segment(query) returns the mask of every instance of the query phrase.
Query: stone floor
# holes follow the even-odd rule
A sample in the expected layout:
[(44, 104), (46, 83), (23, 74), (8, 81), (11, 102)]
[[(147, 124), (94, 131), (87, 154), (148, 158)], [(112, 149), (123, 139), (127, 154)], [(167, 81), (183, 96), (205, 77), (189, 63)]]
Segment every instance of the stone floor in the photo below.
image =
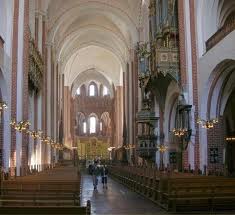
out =
[[(99, 180), (98, 189), (95, 191), (93, 188), (92, 177), (88, 175), (82, 175), (82, 205), (86, 205), (87, 200), (91, 200), (91, 209), (92, 215), (163, 215), (170, 214), (165, 211), (150, 201), (123, 186), (110, 178), (108, 180), (108, 189), (103, 189), (100, 178)], [(230, 214), (235, 215), (235, 212), (218, 213), (218, 212), (205, 213), (201, 212), (197, 213), (189, 213), (185, 213), (186, 214), (215, 215), (221, 215)]]
[(149, 215), (153, 215), (157, 214), (162, 215), (167, 213), (165, 212), (152, 202), (133, 192), (109, 178), (108, 185), (108, 189), (103, 189), (100, 178), (97, 191), (93, 189), (92, 178), (88, 175), (83, 175), (82, 180), (82, 204), (85, 205), (87, 200), (91, 200), (91, 205), (92, 215), (106, 215), (104, 214), (113, 215), (134, 215), (140, 214)]
[[(82, 205), (86, 205), (87, 200), (91, 200), (91, 207), (92, 215), (163, 215), (170, 214), (165, 211), (152, 202), (147, 199), (128, 189), (124, 186), (118, 183), (110, 178), (108, 178), (108, 189), (103, 189), (100, 177), (99, 180), (98, 188), (95, 192), (93, 188), (92, 178), (90, 175), (84, 174), (82, 176), (82, 196), (81, 201)], [(17, 180), (51, 180), (76, 180), (78, 176), (77, 175), (77, 169), (72, 166), (68, 166), (64, 167), (59, 167), (48, 171), (42, 172), (36, 175), (21, 177), (17, 178)], [(221, 215), (230, 214), (235, 215), (235, 212), (218, 213), (212, 212), (214, 213), (196, 213), (203, 215), (213, 215), (217, 214)], [(196, 214), (194, 213), (183, 213), (186, 214)]]

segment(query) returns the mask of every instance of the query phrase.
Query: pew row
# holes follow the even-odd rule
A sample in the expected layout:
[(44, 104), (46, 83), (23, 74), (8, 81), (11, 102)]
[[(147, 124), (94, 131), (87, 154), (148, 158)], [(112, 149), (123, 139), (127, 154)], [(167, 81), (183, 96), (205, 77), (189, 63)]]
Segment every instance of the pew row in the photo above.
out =
[(70, 215), (74, 214), (79, 215), (90, 215), (91, 213), (91, 205), (89, 200), (88, 199), (87, 204), (85, 207), (78, 206), (68, 207), (63, 206), (63, 207), (39, 207), (0, 207), (0, 214), (3, 215), (9, 215), (7, 214), (15, 215), (22, 214), (27, 215), (31, 214), (44, 215), (59, 214)]
[(132, 190), (146, 197), (168, 211), (178, 212), (189, 211), (194, 211), (235, 210), (235, 178), (230, 178), (211, 176), (202, 176), (186, 174), (163, 174), (153, 169), (146, 169), (134, 167), (110, 166), (109, 170), (112, 177)]

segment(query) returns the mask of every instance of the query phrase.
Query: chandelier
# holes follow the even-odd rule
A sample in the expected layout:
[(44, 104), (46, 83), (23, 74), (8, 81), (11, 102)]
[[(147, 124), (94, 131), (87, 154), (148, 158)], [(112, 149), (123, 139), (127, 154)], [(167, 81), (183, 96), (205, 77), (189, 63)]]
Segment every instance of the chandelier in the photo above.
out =
[(180, 137), (185, 135), (188, 131), (188, 129), (186, 128), (174, 128), (172, 131), (175, 136)]
[(23, 120), (17, 123), (15, 119), (11, 120), (10, 124), (13, 128), (19, 132), (22, 132), (27, 130), (30, 124), (31, 123), (27, 120), (25, 121)]
[(166, 150), (167, 152), (168, 146), (166, 146), (163, 144), (157, 146), (158, 151), (161, 151), (159, 152), (164, 153)]
[(198, 121), (196, 122), (202, 126), (202, 128), (210, 129), (214, 127), (214, 124), (218, 123), (218, 119), (215, 118), (215, 119), (208, 120), (200, 119), (196, 120)]
[(49, 143), (50, 145), (54, 145), (55, 143), (55, 141), (54, 140), (50, 138)]
[(40, 137), (42, 133), (42, 131), (28, 131), (28, 134), (34, 139), (40, 138)]
[(8, 108), (7, 104), (3, 101), (0, 101), (0, 116), (1, 118), (1, 114), (3, 110)]
[(235, 141), (235, 137), (226, 137), (226, 141)]
[(46, 143), (44, 144), (48, 144), (50, 140), (50, 137), (41, 136), (40, 138), (41, 142)]
[(4, 110), (2, 109), (7, 109), (8, 108), (7, 104), (3, 101), (1, 101), (0, 104), (0, 111)]

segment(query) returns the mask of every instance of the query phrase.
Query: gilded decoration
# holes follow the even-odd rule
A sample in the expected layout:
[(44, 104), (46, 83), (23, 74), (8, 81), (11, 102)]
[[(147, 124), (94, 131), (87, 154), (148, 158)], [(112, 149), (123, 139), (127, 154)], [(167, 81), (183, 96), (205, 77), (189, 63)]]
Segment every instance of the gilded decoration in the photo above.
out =
[(151, 69), (152, 73), (150, 74), (157, 78), (159, 73), (163, 74), (164, 76), (169, 75), (170, 77), (178, 82), (179, 78), (179, 53), (178, 42), (177, 9), (175, 0), (167, 0), (167, 14), (163, 21), (161, 14), (164, 9), (161, 4), (157, 1), (157, 11), (155, 15), (155, 19), (160, 21), (155, 23), (159, 25), (155, 25), (155, 29), (152, 30), (155, 32), (155, 38), (151, 42), (153, 46), (154, 51), (152, 53), (150, 58), (152, 62), (151, 63)]
[(29, 88), (30, 94), (34, 95), (32, 94), (38, 95), (42, 87), (43, 75), (43, 66), (44, 66), (42, 57), (34, 42), (35, 41), (31, 38), (30, 37), (29, 56), (29, 76), (28, 74)]
[(156, 12), (156, 5), (155, 0), (151, 0), (149, 6), (149, 16), (154, 16)]
[(137, 54), (141, 60), (141, 58), (148, 58), (151, 54), (151, 53), (148, 49), (148, 43), (144, 43), (138, 42), (136, 52), (137, 50)]

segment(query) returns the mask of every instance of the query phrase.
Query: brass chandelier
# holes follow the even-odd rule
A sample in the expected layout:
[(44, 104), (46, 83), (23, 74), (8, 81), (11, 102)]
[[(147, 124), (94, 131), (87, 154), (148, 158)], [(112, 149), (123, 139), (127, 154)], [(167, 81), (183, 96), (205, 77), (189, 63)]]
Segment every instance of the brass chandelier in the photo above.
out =
[(7, 104), (5, 103), (7, 102), (1, 101), (0, 102), (0, 118), (3, 110), (8, 108)]
[(213, 128), (216, 123), (218, 123), (218, 119), (214, 118), (216, 119), (210, 119), (212, 120), (207, 119), (209, 120), (199, 119), (198, 118), (197, 123), (201, 125), (203, 127), (201, 128), (209, 129)]
[(27, 132), (33, 139), (37, 139), (40, 138), (40, 137), (42, 133), (42, 131), (29, 131)]
[(162, 153), (166, 152), (168, 148), (169, 147), (163, 144), (161, 144), (157, 146), (158, 151), (160, 151)]
[(31, 125), (29, 121), (27, 120), (25, 121), (23, 120), (17, 123), (15, 119), (14, 119), (12, 120), (11, 120), (10, 124), (13, 128), (19, 132), (27, 131), (29, 127), (29, 125)]

